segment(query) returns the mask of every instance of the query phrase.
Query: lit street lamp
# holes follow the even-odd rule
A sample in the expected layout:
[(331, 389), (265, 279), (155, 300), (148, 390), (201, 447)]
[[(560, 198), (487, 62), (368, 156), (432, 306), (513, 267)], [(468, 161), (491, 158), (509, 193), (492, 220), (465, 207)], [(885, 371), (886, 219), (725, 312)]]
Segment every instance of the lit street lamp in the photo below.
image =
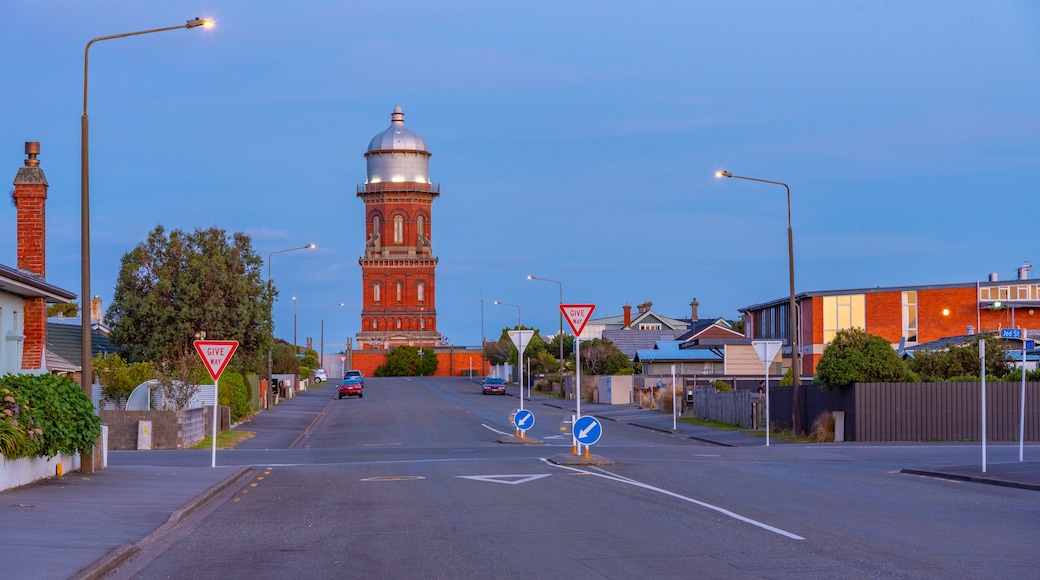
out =
[[(93, 400), (92, 386), (93, 380), (92, 357), (92, 326), (90, 316), (89, 299), (91, 295), (90, 274), (90, 223), (89, 200), (89, 120), (87, 111), (89, 49), (95, 42), (172, 30), (193, 28), (212, 25), (214, 21), (195, 18), (181, 25), (94, 38), (87, 43), (84, 53), (83, 111), (81, 119), (81, 303), (81, 385), (89, 399)], [(92, 451), (84, 454), (81, 468), (82, 472), (88, 474), (94, 471), (94, 460)]]
[(518, 313), (517, 330), (519, 334), (520, 340), (518, 347), (518, 357), (517, 361), (520, 390), (520, 409), (524, 410), (524, 398), (523, 365), (522, 355), (523, 353), (523, 336), (521, 324), (521, 310), (519, 305), (504, 303), (496, 300), (493, 304), (508, 306), (516, 308)]
[[(282, 253), (315, 248), (315, 244), (311, 243), (301, 247), (297, 247), (270, 252), (267, 263), (268, 269), (268, 274), (267, 281), (268, 291), (273, 293), (271, 273), (271, 264), (273, 255)], [(268, 355), (268, 393), (270, 393), (270, 389), (273, 378), (273, 341), (272, 348), (269, 348)], [(296, 345), (296, 316), (295, 303), (296, 299), (294, 295), (293, 299), (294, 303), (294, 349)], [(272, 317), (272, 342), (273, 340), (273, 315)]]
[(563, 312), (562, 307), (563, 303), (562, 282), (556, 280), (537, 277), (532, 275), (526, 276), (530, 280), (535, 280), (549, 282), (559, 285), (559, 304), (561, 307), (559, 310), (559, 332), (558, 339), (560, 343), (560, 348), (559, 371), (561, 393), (563, 386), (564, 349), (563, 320)]
[(733, 178), (783, 186), (787, 194), (788, 245), (789, 255), (789, 277), (790, 285), (789, 324), (790, 340), (792, 356), (792, 397), (793, 429), (796, 434), (801, 434), (801, 425), (799, 409), (799, 388), (801, 384), (800, 370), (800, 352), (798, 338), (795, 290), (793, 235), (791, 223), (791, 211), (790, 188), (786, 183), (750, 177), (734, 175), (727, 171), (717, 171), (715, 175), (719, 177)]
[(325, 309), (332, 307), (343, 307), (345, 303), (340, 303), (338, 304), (329, 305), (321, 307), (321, 357), (319, 361), (320, 368), (325, 368), (324, 365), (324, 313)]

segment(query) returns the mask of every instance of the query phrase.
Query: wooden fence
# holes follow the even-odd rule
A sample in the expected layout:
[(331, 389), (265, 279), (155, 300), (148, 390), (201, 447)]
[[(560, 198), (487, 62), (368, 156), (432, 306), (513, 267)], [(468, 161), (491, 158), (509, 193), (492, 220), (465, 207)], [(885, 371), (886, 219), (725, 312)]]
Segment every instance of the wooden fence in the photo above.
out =
[(730, 391), (716, 392), (713, 387), (691, 389), (687, 392), (686, 412), (697, 418), (713, 420), (752, 429), (752, 393), (748, 391)]

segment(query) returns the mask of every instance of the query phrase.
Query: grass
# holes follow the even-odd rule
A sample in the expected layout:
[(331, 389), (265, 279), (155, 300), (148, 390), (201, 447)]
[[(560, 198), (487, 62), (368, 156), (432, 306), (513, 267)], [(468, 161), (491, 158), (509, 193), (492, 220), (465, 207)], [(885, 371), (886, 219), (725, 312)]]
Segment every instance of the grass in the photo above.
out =
[[(765, 438), (765, 434), (764, 430), (752, 430), (746, 429), (738, 425), (734, 425), (711, 420), (686, 417), (678, 418), (679, 421), (695, 425), (703, 426), (726, 431), (741, 431), (747, 434)], [(793, 435), (789, 429), (782, 430), (772, 430), (770, 434), (770, 438), (793, 443), (818, 443), (815, 439), (809, 437)]]
[(563, 400), (564, 397), (556, 395), (550, 392), (534, 390), (531, 390), (532, 395), (537, 395), (546, 398), (552, 399)]
[[(239, 442), (253, 437), (256, 433), (251, 431), (231, 430), (217, 434), (217, 449), (234, 449)], [(207, 437), (193, 447), (193, 449), (212, 449), (212, 441), (211, 437)]]

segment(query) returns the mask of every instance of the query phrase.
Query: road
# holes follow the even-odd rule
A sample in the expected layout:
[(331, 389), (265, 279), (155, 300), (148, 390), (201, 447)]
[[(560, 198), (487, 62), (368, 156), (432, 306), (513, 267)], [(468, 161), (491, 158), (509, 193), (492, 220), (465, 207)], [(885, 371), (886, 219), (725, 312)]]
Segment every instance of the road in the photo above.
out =
[[(334, 400), (332, 387), (307, 394), (329, 409), (318, 427), (294, 449), (249, 448), (220, 452), (220, 462), (255, 466), (246, 484), (230, 490), (113, 574), (112, 578), (220, 577), (409, 578), (650, 578), (807, 576), (811, 577), (1020, 578), (1040, 576), (1040, 504), (1034, 491), (961, 483), (900, 474), (899, 469), (927, 460), (970, 461), (964, 446), (782, 446), (727, 449), (621, 423), (604, 422), (604, 435), (592, 452), (616, 462), (610, 467), (563, 467), (546, 460), (571, 451), (569, 439), (560, 438), (558, 428), (567, 411), (561, 402), (527, 402), (537, 421), (530, 434), (544, 445), (499, 444), (512, 431), (507, 421), (519, 398), (482, 396), (478, 384), (463, 379), (410, 378), (366, 379), (365, 398)], [(123, 455), (120, 461), (197, 462), (210, 456), (188, 452)]]

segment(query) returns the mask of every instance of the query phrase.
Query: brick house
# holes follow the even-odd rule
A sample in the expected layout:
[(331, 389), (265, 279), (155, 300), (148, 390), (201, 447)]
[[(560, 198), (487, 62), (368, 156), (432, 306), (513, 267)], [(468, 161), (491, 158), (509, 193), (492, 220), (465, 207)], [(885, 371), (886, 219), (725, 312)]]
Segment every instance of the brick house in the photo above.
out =
[(71, 302), (77, 295), (46, 282), (45, 276), (46, 252), (46, 219), (45, 212), (48, 184), (37, 158), (40, 150), (38, 142), (26, 142), (25, 147), (27, 158), (16, 175), (12, 197), (17, 213), (17, 268), (0, 265), (0, 375), (8, 373), (49, 373), (47, 346), (47, 303)]
[[(995, 273), (986, 281), (947, 284), (834, 290), (801, 293), (796, 296), (802, 376), (812, 376), (825, 348), (839, 330), (858, 327), (888, 340), (895, 348), (912, 346), (948, 337), (998, 331), (1005, 328), (1026, 329), (1031, 336), (1040, 335), (1040, 279), (1028, 277), (1031, 266), (1018, 268), (1016, 280), (1000, 281)], [(747, 338), (780, 340), (784, 342), (785, 368), (790, 366), (790, 346), (788, 342), (789, 296), (739, 309), (744, 317)]]

